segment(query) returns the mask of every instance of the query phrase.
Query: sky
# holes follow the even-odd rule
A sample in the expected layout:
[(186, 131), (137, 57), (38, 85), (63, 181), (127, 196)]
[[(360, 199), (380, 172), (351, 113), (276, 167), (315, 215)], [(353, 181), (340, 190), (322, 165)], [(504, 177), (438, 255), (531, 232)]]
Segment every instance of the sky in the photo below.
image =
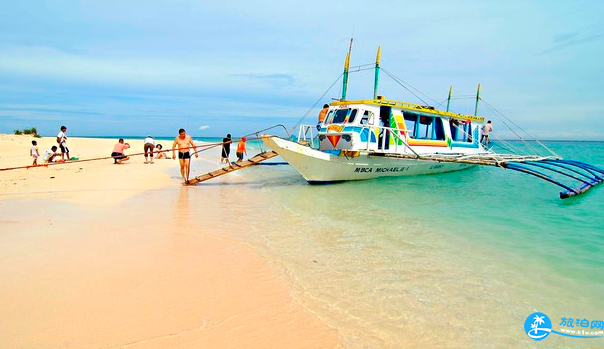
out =
[[(604, 1), (387, 1), (375, 0), (237, 1), (159, 1), (155, 0), (51, 1), (5, 1), (0, 7), (0, 134), (36, 126), (42, 135), (55, 135), (64, 124), (71, 136), (175, 136), (181, 126), (195, 137), (245, 135), (280, 123), (290, 129), (299, 122), (314, 124), (321, 105), (341, 96), (342, 67), (351, 36), (354, 40), (351, 67), (373, 63), (379, 45), (382, 51), (379, 93), (386, 98), (443, 107), (449, 87), (453, 86), (452, 112), (474, 113), (474, 96), (479, 82), (484, 103), (479, 104), (479, 114), (491, 119), (498, 137), (513, 138), (497, 111), (537, 139), (604, 140), (604, 20)], [(347, 99), (367, 99), (373, 97), (373, 70), (351, 72)], [(421, 92), (418, 98), (390, 78), (385, 71)]]

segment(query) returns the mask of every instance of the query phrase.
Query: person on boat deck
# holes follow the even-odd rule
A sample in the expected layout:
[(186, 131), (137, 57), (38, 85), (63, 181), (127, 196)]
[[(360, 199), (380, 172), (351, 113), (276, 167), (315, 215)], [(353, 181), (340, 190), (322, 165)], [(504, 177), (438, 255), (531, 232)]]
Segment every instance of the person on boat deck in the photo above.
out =
[(328, 104), (324, 104), (323, 109), (319, 112), (318, 119), (317, 130), (320, 130), (320, 126), (324, 121), (328, 111), (329, 106)]
[(480, 141), (481, 144), (485, 139), (485, 147), (488, 147), (490, 137), (489, 139), (489, 136), (491, 131), (492, 133), (493, 129), (491, 121), (490, 119), (482, 128), (482, 135)]
[(245, 142), (246, 142), (246, 137), (242, 137), (240, 141), (238, 142), (237, 147), (237, 153), (236, 151), (237, 158), (237, 162), (241, 162), (243, 160), (244, 152), (246, 156), (247, 154)]
[(193, 148), (195, 152), (194, 153), (196, 157), (200, 157), (197, 152), (195, 143), (193, 141), (191, 136), (186, 134), (186, 132), (183, 128), (179, 129), (179, 135), (175, 139), (173, 144), (172, 149), (173, 158), (176, 159), (175, 151), (178, 147), (178, 156), (180, 167), (181, 175), (185, 184), (188, 184), (188, 180), (190, 171), (190, 154), (189, 149)]
[(113, 151), (111, 155), (114, 159), (114, 164), (120, 164), (124, 161), (130, 160), (128, 156), (124, 155), (124, 150), (130, 148), (130, 146), (128, 143), (124, 143), (124, 139), (119, 139), (117, 144), (115, 144)]
[(227, 164), (229, 164), (230, 146), (232, 142), (231, 138), (231, 134), (227, 134), (225, 138), (223, 138), (222, 145), (221, 163), (223, 163), (223, 161)]

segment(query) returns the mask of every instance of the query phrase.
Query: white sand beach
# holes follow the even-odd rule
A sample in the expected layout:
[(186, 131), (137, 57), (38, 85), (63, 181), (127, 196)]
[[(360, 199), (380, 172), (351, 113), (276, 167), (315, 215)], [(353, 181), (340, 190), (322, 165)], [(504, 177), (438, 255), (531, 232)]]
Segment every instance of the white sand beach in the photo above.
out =
[[(156, 160), (154, 164), (145, 164), (141, 155), (122, 165), (114, 165), (112, 160), (68, 163), (62, 165), (5, 171), (0, 173), (0, 347), (8, 348), (340, 348), (339, 334), (294, 300), (288, 277), (279, 267), (262, 257), (255, 248), (228, 234), (227, 229), (253, 224), (239, 203), (254, 202), (253, 194), (243, 186), (208, 186), (194, 188), (182, 187), (176, 160)], [(29, 154), (32, 137), (0, 134), (0, 168), (31, 165)], [(85, 159), (108, 156), (116, 139), (69, 138), (70, 156)], [(214, 148), (193, 161), (197, 172), (219, 168), (219, 148)], [(189, 207), (203, 204), (206, 214), (217, 218), (206, 223), (191, 215)], [(53, 137), (37, 139), (40, 153), (56, 143)], [(189, 201), (190, 190), (202, 190), (207, 202)], [(142, 140), (125, 140), (131, 144), (130, 154), (142, 152)], [(236, 175), (226, 181), (238, 181)], [(165, 150), (171, 145), (163, 142)]]

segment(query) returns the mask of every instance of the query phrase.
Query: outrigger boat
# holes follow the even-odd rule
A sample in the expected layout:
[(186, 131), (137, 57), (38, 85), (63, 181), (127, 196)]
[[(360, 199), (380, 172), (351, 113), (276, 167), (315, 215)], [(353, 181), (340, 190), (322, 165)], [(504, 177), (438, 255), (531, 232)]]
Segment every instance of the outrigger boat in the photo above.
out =
[[(330, 103), (326, 118), (320, 125), (301, 125), (296, 141), (269, 135), (263, 135), (263, 142), (292, 166), (311, 184), (318, 184), (367, 179), (390, 176), (405, 176), (431, 174), (462, 170), (478, 165), (496, 166), (529, 174), (563, 187), (560, 197), (565, 198), (580, 194), (604, 180), (604, 169), (582, 162), (562, 159), (554, 154), (550, 156), (498, 154), (486, 149), (480, 142), (482, 128), (486, 118), (476, 115), (480, 96), (480, 84), (476, 98), (475, 115), (462, 115), (448, 111), (451, 94), (450, 89), (446, 111), (438, 110), (434, 107), (387, 99), (377, 94), (380, 53), (379, 48), (375, 64), (374, 97), (368, 100), (346, 100), (346, 94), (350, 57), (350, 48), (345, 61), (341, 99)], [(318, 148), (313, 133), (314, 127), (318, 128)], [(563, 183), (559, 176), (574, 183)]]

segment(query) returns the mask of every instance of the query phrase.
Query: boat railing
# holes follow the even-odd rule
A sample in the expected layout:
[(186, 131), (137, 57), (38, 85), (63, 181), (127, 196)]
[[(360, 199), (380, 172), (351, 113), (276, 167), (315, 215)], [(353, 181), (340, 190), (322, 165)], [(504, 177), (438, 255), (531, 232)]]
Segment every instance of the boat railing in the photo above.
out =
[[(400, 130), (402, 129), (380, 126), (360, 125), (362, 133), (367, 128), (369, 135), (377, 129), (379, 135), (377, 149), (371, 149), (371, 138), (368, 134), (367, 141), (356, 149), (363, 149), (366, 151), (378, 150), (384, 153), (406, 153), (405, 149), (419, 158), (419, 156), (411, 147), (407, 142), (406, 138), (400, 135), (407, 130)], [(316, 128), (316, 125), (300, 125), (297, 142), (307, 144), (312, 147), (314, 147), (315, 138), (313, 129)], [(390, 144), (390, 137), (394, 137), (396, 141)]]
[(313, 129), (316, 129), (316, 125), (303, 125), (305, 124), (301, 125), (300, 126), (298, 133), (297, 140), (299, 143), (304, 143), (309, 145), (313, 148), (314, 140), (315, 138), (313, 133)]
[[(407, 149), (416, 156), (419, 157), (419, 156), (411, 147), (407, 142), (406, 137), (401, 137), (401, 133), (406, 131), (398, 128), (387, 127), (381, 126), (369, 126), (361, 125), (361, 132), (366, 128), (370, 134), (373, 130), (377, 129), (380, 136), (378, 138), (378, 150), (384, 153), (405, 153)], [(368, 136), (364, 146), (366, 151), (370, 151), (370, 137)], [(396, 140), (400, 141), (401, 145), (396, 141), (390, 144), (390, 137), (392, 137)]]

